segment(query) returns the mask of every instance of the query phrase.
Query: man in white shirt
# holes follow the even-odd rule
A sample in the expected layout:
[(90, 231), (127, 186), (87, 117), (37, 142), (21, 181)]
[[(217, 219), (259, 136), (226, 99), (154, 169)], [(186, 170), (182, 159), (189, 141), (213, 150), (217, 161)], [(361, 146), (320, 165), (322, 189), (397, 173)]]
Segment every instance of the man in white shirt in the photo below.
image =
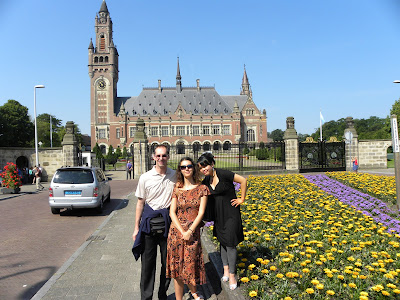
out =
[(157, 246), (160, 245), (161, 261), (162, 263), (160, 277), (160, 286), (158, 292), (158, 299), (167, 299), (167, 291), (171, 280), (166, 278), (167, 233), (140, 233), (142, 218), (147, 217), (142, 214), (146, 204), (154, 211), (163, 211), (165, 216), (169, 213), (165, 211), (170, 207), (173, 189), (176, 182), (176, 178), (175, 171), (167, 167), (169, 157), (168, 148), (164, 145), (159, 145), (154, 149), (153, 158), (157, 164), (149, 171), (141, 175), (139, 181), (135, 195), (138, 199), (136, 210), (135, 228), (133, 235), (133, 241), (140, 236), (140, 240), (134, 243), (140, 242), (141, 252), (141, 281), (140, 285), (141, 291), (141, 300), (152, 300), (155, 279), (157, 250)]

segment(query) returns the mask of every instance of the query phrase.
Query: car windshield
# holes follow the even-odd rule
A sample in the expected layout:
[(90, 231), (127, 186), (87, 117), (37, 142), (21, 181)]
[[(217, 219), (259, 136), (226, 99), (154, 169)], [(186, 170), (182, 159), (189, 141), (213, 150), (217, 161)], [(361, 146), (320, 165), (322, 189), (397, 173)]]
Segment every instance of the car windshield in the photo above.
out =
[(55, 175), (53, 181), (55, 183), (74, 184), (78, 184), (93, 183), (94, 181), (93, 175), (91, 170), (86, 170), (79, 169), (75, 170), (58, 170)]

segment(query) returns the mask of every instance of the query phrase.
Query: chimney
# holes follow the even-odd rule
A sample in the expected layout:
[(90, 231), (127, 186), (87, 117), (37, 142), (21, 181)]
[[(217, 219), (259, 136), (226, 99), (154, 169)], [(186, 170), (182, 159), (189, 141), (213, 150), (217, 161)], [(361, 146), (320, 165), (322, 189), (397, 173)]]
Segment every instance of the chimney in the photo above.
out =
[(200, 89), (200, 83), (199, 85), (200, 80), (198, 79), (196, 80), (197, 84), (197, 90), (199, 93)]
[(159, 78), (158, 83), (158, 92), (161, 93), (161, 81)]

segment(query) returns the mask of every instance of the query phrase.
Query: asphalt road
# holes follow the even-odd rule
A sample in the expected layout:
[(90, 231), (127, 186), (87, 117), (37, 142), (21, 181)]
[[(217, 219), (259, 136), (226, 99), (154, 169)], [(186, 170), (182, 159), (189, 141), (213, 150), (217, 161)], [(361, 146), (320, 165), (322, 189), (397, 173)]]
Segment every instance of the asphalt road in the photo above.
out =
[(128, 194), (132, 192), (133, 181), (119, 180), (110, 181), (112, 191), (110, 203), (105, 204), (104, 212), (100, 215), (91, 210), (85, 209), (73, 211), (62, 211), (61, 215), (53, 215), (48, 204), (48, 191), (24, 195), (0, 201), (0, 299), (30, 299), (44, 284), (71, 256), (91, 235), (97, 228)]

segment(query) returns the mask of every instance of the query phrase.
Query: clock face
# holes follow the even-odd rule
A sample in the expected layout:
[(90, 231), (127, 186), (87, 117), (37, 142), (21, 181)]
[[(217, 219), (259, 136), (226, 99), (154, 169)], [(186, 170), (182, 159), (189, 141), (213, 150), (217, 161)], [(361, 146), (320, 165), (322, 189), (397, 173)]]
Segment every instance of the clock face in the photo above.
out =
[(104, 80), (99, 80), (97, 84), (100, 89), (104, 89), (106, 86), (106, 84)]

